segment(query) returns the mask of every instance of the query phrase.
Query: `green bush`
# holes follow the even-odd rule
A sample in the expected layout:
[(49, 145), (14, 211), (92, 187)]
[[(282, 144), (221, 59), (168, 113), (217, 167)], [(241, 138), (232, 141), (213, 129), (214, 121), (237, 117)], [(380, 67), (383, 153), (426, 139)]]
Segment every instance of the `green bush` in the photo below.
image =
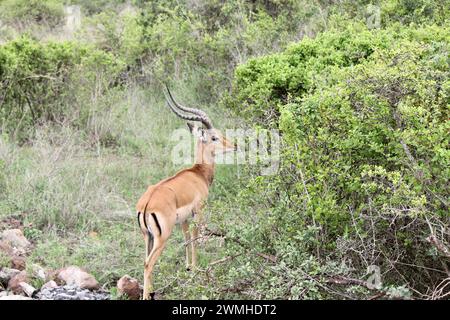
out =
[(0, 46), (0, 73), (2, 98), (0, 102), (0, 116), (1, 126), (6, 132), (14, 134), (20, 139), (27, 135), (27, 129), (44, 122), (61, 120), (67, 111), (74, 111), (70, 108), (83, 108), (78, 105), (80, 98), (95, 92), (100, 92), (111, 84), (121, 69), (121, 63), (111, 55), (99, 50), (69, 42), (61, 43), (49, 43), (43, 44), (26, 37), (23, 37)]
[(143, 35), (143, 31), (135, 15), (131, 14), (124, 14), (120, 15), (111, 9), (86, 18), (82, 30), (78, 32), (77, 38), (83, 43), (94, 43), (96, 47), (104, 51), (111, 53), (120, 58), (126, 63), (131, 66), (135, 65), (142, 55), (146, 47), (142, 43)]
[(223, 2), (213, 0), (196, 3), (183, 3), (175, 1), (148, 3), (142, 6), (139, 22), (143, 31), (143, 45), (145, 49), (141, 62), (147, 79), (167, 79), (184, 80), (186, 75), (201, 74), (204, 80), (195, 90), (200, 93), (200, 97), (209, 102), (216, 100), (223, 94), (222, 88), (227, 87), (231, 84), (233, 71), (236, 66), (247, 61), (251, 57), (270, 53), (284, 48), (288, 42), (302, 35), (304, 27), (303, 23), (306, 19), (312, 25), (311, 30), (319, 30), (323, 24), (322, 19), (315, 19), (319, 13), (318, 8), (307, 1), (258, 1), (250, 2), (239, 0)]
[[(55, 269), (65, 264), (77, 264), (89, 268), (104, 286), (113, 286), (123, 273), (141, 278), (142, 244), (137, 224), (128, 218), (134, 202), (148, 184), (169, 176), (176, 169), (170, 165), (170, 131), (181, 123), (163, 108), (160, 80), (171, 80), (177, 95), (188, 104), (209, 102), (208, 114), (222, 127), (234, 124), (232, 112), (242, 116), (241, 123), (261, 129), (278, 128), (282, 134), (281, 164), (277, 176), (262, 176), (257, 167), (218, 168), (205, 213), (209, 228), (227, 236), (202, 235), (199, 263), (202, 270), (193, 276), (184, 272), (182, 234), (176, 231), (157, 265), (155, 283), (165, 298), (285, 298), (298, 299), (378, 297), (379, 289), (387, 298), (404, 297), (434, 298), (443, 296), (449, 264), (444, 252), (427, 239), (432, 232), (444, 248), (449, 246), (448, 179), (449, 175), (448, 41), (448, 1), (419, 0), (297, 1), (293, 0), (167, 1), (46, 0), (42, 1), (0, 0), (0, 19), (7, 24), (0, 41), (27, 34), (0, 47), (0, 215), (22, 220), (26, 235), (37, 244), (30, 260)], [(62, 5), (79, 4), (83, 10), (82, 28), (75, 35), (62, 29)], [(371, 265), (380, 266), (383, 284), (375, 291), (360, 285)], [(77, 40), (69, 42), (47, 42), (49, 38)], [(124, 15), (125, 3), (135, 6)], [(341, 276), (354, 281), (338, 283)], [(216, 103), (223, 94), (223, 103)]]
[[(446, 229), (450, 218), (448, 201), (450, 168), (449, 135), (449, 66), (448, 55), (449, 29), (435, 26), (419, 28), (406, 28), (398, 25), (387, 29), (370, 31), (360, 25), (351, 25), (345, 31), (323, 33), (315, 39), (305, 39), (281, 53), (254, 59), (237, 68), (233, 93), (226, 103), (251, 121), (255, 121), (265, 127), (275, 127), (281, 129), (283, 146), (281, 167), (278, 178), (257, 176), (240, 197), (240, 202), (254, 210), (254, 215), (261, 216), (253, 229), (243, 228), (236, 233), (245, 235), (247, 230), (260, 245), (260, 250), (276, 256), (286, 250), (288, 244), (298, 248), (300, 258), (305, 247), (318, 259), (323, 255), (335, 258), (350, 257), (354, 268), (361, 270), (374, 263), (386, 271), (396, 261), (438, 270), (442, 266), (439, 257), (425, 240), (430, 234), (430, 226)], [(386, 272), (383, 279), (390, 284), (401, 285), (405, 282), (424, 293), (430, 277), (437, 281), (443, 280), (441, 272), (424, 273), (423, 269), (398, 265), (395, 272)], [(300, 236), (307, 226), (313, 227), (308, 237)], [(450, 240), (444, 233), (440, 237), (444, 244)]]
[(51, 27), (53, 27), (59, 24), (63, 21), (64, 16), (63, 3), (59, 0), (4, 0), (0, 2), (0, 18), (7, 23), (18, 24), (27, 24), (34, 23), (45, 24)]
[(400, 22), (403, 24), (408, 24), (412, 23), (416, 24), (429, 23), (445, 24), (449, 20), (450, 5), (448, 1), (442, 0), (434, 1), (436, 0), (390, 0), (386, 1), (382, 1), (381, 19), (385, 23), (396, 22)]
[(373, 26), (377, 28), (382, 27), (388, 27), (396, 23), (400, 23), (403, 25), (415, 24), (413, 25), (432, 24), (444, 25), (449, 18), (450, 4), (447, 0), (379, 0), (375, 1), (371, 0), (344, 0), (334, 4), (326, 4), (321, 8), (329, 12), (329, 16), (334, 16), (338, 19), (344, 17), (353, 21), (369, 21), (379, 23), (379, 26)]
[[(283, 53), (252, 59), (246, 64), (240, 66), (236, 69), (235, 90), (232, 97), (238, 110), (242, 110), (263, 121), (270, 121), (266, 114), (280, 114), (279, 105), (288, 101), (290, 96), (294, 97), (308, 92), (315, 89), (321, 81), (326, 81), (328, 76), (340, 68), (358, 65), (368, 59), (377, 50), (388, 48), (400, 39), (417, 36), (426, 39), (424, 34), (413, 34), (399, 27), (386, 30), (370, 31), (364, 24), (353, 24), (343, 30), (334, 30), (318, 35), (316, 39), (305, 38), (300, 43), (292, 45)], [(438, 40), (443, 41), (446, 35), (438, 34)], [(428, 41), (434, 38), (430, 34)]]
[(107, 0), (69, 0), (65, 1), (73, 5), (79, 5), (82, 9), (86, 15), (94, 15), (109, 10), (116, 9), (127, 2), (134, 4), (140, 0), (127, 1), (125, 0), (113, 0), (115, 1)]

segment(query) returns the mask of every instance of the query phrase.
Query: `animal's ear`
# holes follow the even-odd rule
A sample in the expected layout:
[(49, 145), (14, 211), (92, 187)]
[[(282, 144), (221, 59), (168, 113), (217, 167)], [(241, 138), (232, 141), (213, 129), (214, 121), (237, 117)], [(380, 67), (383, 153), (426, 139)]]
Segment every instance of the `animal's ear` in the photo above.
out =
[(187, 122), (187, 126), (188, 126), (190, 132), (193, 133), (195, 126), (195, 125), (190, 122)]
[(202, 142), (206, 143), (207, 141), (207, 139), (205, 129), (201, 128), (203, 127), (198, 127), (197, 133), (199, 138), (200, 138)]
[(188, 127), (190, 131), (194, 136), (203, 139), (201, 140), (205, 140), (206, 139), (205, 134), (205, 130), (200, 126), (194, 123), (188, 122), (187, 123)]

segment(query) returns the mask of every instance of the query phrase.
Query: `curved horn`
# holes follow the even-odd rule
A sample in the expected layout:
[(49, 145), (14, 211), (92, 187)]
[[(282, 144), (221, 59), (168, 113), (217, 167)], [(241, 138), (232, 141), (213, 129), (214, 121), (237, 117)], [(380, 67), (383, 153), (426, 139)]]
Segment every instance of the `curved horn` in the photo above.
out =
[(200, 116), (207, 116), (205, 112), (201, 110), (187, 107), (184, 106), (175, 101), (171, 92), (167, 85), (165, 83), (166, 89), (172, 102), (181, 110), (187, 112), (196, 114)]
[[(207, 114), (203, 111), (198, 109), (185, 107), (186, 106), (181, 105), (175, 101), (166, 83), (166, 88), (169, 96), (170, 98), (170, 102), (169, 100), (166, 94), (165, 94), (167, 102), (172, 110), (173, 111), (180, 117), (184, 119), (186, 119), (186, 117), (191, 117), (192, 119), (189, 119), (195, 121), (199, 121), (203, 123), (207, 129), (212, 129), (213, 127), (212, 123)], [(185, 115), (183, 115), (175, 110), (174, 106), (183, 111), (191, 113), (198, 116), (199, 117), (194, 117)], [(194, 120), (193, 118), (195, 118), (198, 120)]]
[(202, 118), (200, 116), (194, 115), (186, 115), (180, 112), (167, 100), (167, 103), (171, 110), (179, 117), (185, 120), (192, 121), (198, 121), (202, 122)]

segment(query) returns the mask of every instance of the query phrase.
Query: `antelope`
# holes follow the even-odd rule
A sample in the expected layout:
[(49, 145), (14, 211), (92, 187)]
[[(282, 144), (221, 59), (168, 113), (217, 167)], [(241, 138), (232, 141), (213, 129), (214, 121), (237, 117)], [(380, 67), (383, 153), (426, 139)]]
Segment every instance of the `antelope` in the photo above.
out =
[[(214, 128), (210, 119), (204, 111), (198, 109), (186, 107), (176, 102), (167, 86), (165, 94), (166, 102), (170, 109), (180, 118), (191, 122), (186, 122), (190, 131), (197, 139), (196, 144), (195, 164), (191, 167), (180, 171), (173, 176), (165, 179), (149, 187), (139, 200), (136, 207), (139, 226), (143, 235), (145, 243), (144, 286), (143, 300), (154, 299), (152, 275), (154, 266), (160, 256), (175, 225), (180, 224), (185, 238), (186, 254), (186, 269), (195, 268), (197, 263), (196, 240), (199, 234), (198, 227), (203, 220), (202, 211), (208, 196), (209, 189), (213, 181), (215, 169), (215, 156), (219, 153), (235, 151), (237, 147), (223, 136), (220, 131)], [(195, 222), (190, 233), (189, 222), (191, 217)]]

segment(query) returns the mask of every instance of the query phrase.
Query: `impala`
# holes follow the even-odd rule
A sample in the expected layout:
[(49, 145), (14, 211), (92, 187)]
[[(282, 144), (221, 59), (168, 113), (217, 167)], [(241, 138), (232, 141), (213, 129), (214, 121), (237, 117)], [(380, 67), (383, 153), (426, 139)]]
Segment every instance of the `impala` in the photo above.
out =
[[(167, 86), (167, 94), (165, 94), (167, 103), (171, 110), (182, 119), (196, 122), (187, 124), (191, 133), (197, 138), (196, 147), (195, 163), (192, 167), (180, 171), (173, 176), (165, 179), (154, 185), (149, 186), (146, 192), (142, 195), (137, 204), (137, 216), (140, 228), (143, 234), (145, 242), (144, 286), (143, 300), (154, 299), (152, 272), (158, 258), (161, 254), (175, 225), (180, 223), (185, 238), (186, 254), (186, 269), (195, 268), (197, 263), (196, 240), (198, 236), (198, 226), (202, 219), (202, 210), (208, 195), (209, 188), (213, 180), (215, 168), (215, 154), (237, 150), (235, 146), (223, 136), (219, 130), (215, 129), (206, 113), (201, 110), (183, 106), (176, 102)], [(189, 218), (193, 218), (195, 222), (190, 233)]]

